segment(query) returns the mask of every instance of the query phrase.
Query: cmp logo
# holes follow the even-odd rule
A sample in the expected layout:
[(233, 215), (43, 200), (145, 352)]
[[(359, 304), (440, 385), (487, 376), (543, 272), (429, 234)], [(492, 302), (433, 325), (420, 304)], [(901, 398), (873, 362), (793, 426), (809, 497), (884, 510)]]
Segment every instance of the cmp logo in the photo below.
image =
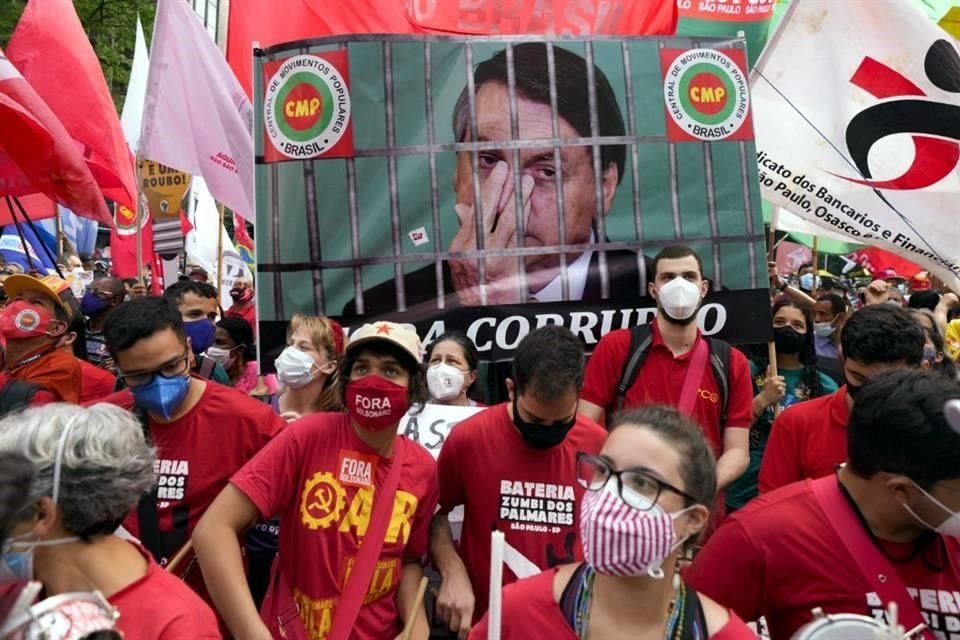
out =
[(24, 333), (30, 333), (37, 330), (40, 324), (41, 319), (38, 313), (31, 309), (24, 309), (16, 315), (14, 323), (17, 329)]
[(351, 114), (351, 101), (347, 78), (329, 58), (310, 55), (301, 55), (284, 60), (268, 82), (264, 103), (264, 121), (267, 137), (275, 149), (288, 158), (305, 159), (323, 155), (337, 145), (347, 132)]
[[(882, 101), (861, 111), (852, 118), (846, 129), (846, 144), (852, 160), (863, 178), (838, 177), (851, 182), (879, 189), (896, 190), (920, 190), (935, 184), (952, 173), (960, 161), (960, 105), (934, 101), (917, 85), (899, 72), (872, 58), (865, 57), (849, 82)], [(897, 134), (910, 134), (913, 147), (913, 162), (901, 175), (882, 180), (874, 179), (868, 162), (871, 150), (881, 140)], [(960, 94), (960, 57), (953, 45), (946, 40), (938, 40), (929, 47), (924, 60), (924, 70), (930, 84), (947, 93)]]
[(707, 141), (725, 139), (737, 133), (747, 120), (749, 109), (749, 94), (747, 78), (741, 68), (731, 57), (720, 51), (709, 49), (697, 49), (682, 52), (665, 69), (664, 96), (668, 115), (688, 140), (692, 138)]

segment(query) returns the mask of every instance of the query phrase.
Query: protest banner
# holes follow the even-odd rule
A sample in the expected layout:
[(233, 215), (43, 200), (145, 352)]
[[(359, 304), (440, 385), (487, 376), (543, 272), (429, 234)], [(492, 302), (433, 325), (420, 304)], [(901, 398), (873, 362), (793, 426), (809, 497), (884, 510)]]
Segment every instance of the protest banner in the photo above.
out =
[(285, 341), (286, 322), (295, 311), (336, 316), (347, 329), (379, 319), (413, 323), (426, 343), (450, 327), (466, 331), (487, 361), (507, 360), (527, 331), (551, 322), (568, 326), (592, 347), (605, 331), (647, 322), (656, 311), (647, 289), (652, 256), (666, 245), (687, 244), (699, 252), (713, 287), (699, 318), (703, 331), (738, 343), (767, 341), (770, 325), (764, 242), (742, 40), (627, 38), (598, 37), (560, 43), (544, 37), (474, 39), (425, 36), (355, 36), (287, 43), (257, 52), (256, 122), (258, 299), (262, 360), (267, 369)]
[(751, 62), (756, 61), (766, 43), (777, 0), (677, 0), (678, 16), (677, 34), (684, 36), (706, 36), (731, 37), (742, 31), (747, 41), (747, 51)]
[[(960, 285), (960, 227), (953, 221), (960, 187), (960, 72), (960, 57), (951, 38), (908, 2), (886, 2), (880, 12), (868, 1), (794, 0), (781, 28), (771, 40), (751, 78), (761, 186), (764, 198), (823, 228), (830, 229), (854, 241), (884, 248), (929, 270), (954, 289)], [(857, 37), (849, 37), (852, 25)]]
[(484, 407), (472, 406), (452, 406), (436, 404), (426, 404), (421, 411), (415, 414), (407, 413), (402, 419), (398, 427), (398, 433), (407, 437), (423, 446), (436, 459), (439, 455), (442, 446), (450, 432), (458, 423), (482, 411)]

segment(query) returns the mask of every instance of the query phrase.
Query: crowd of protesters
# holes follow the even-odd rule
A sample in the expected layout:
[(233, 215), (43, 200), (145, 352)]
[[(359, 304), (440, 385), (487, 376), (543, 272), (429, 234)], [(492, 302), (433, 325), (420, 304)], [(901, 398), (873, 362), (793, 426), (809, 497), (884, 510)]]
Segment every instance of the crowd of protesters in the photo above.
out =
[[(930, 638), (954, 638), (960, 630), (960, 386), (954, 361), (960, 353), (960, 299), (923, 278), (907, 281), (887, 272), (855, 289), (804, 264), (794, 275), (771, 272), (771, 344), (736, 346), (702, 335), (696, 317), (710, 286), (697, 253), (676, 245), (652, 258), (649, 291), (658, 308), (650, 325), (611, 331), (590, 347), (560, 325), (535, 329), (518, 344), (504, 391), (508, 401), (484, 406), (479, 353), (468, 337), (452, 329), (425, 345), (413, 327), (386, 319), (345, 330), (332, 318), (296, 314), (270, 376), (259, 369), (254, 283), (239, 280), (229, 293), (235, 305), (223, 310), (217, 289), (196, 269), (155, 297), (139, 284), (100, 274), (81, 295), (62, 277), (10, 273), (3, 276), (0, 450), (0, 638), (34, 619), (16, 610), (25, 585), (37, 583), (44, 597), (81, 598), (126, 638), (334, 639), (485, 638), (495, 624), (501, 638), (656, 638), (737, 640), (763, 634), (787, 640), (814, 619), (814, 609), (884, 620), (889, 603), (896, 603), (901, 623), (925, 624)], [(402, 430), (403, 420), (430, 405), (436, 410), (474, 410), (451, 430), (436, 458)], [(492, 570), (502, 574), (502, 590), (491, 590)], [(423, 580), (429, 573), (437, 584), (424, 595)], [(491, 567), (491, 555), (502, 553), (503, 567)]]

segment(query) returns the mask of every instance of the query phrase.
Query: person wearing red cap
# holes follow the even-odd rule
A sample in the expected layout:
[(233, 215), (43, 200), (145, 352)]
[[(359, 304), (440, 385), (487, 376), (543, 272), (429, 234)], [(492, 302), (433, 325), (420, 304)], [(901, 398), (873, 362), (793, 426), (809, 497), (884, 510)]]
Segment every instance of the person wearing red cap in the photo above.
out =
[[(234, 634), (248, 639), (291, 638), (377, 640), (395, 637), (404, 625), (413, 625), (413, 638), (425, 640), (429, 632), (425, 616), (412, 609), (423, 572), (421, 562), (427, 550), (429, 525), (438, 502), (439, 490), (436, 464), (425, 448), (398, 433), (399, 422), (410, 407), (422, 407), (429, 396), (421, 364), (421, 343), (414, 330), (387, 321), (360, 326), (353, 334), (339, 365), (345, 413), (320, 413), (305, 417), (284, 430), (232, 478), (199, 523), (192, 537), (206, 583), (219, 611)], [(280, 542), (275, 574), (259, 614), (245, 582), (238, 535), (253, 523), (276, 515), (280, 516)]]
[(251, 281), (244, 278), (238, 278), (229, 292), (233, 305), (226, 311), (225, 316), (237, 316), (242, 318), (249, 323), (255, 335), (257, 334), (257, 323), (255, 297), (255, 293)]
[(56, 276), (36, 277), (16, 274), (8, 277), (3, 284), (9, 301), (0, 314), (0, 331), (5, 341), (4, 372), (12, 378), (32, 383), (49, 392), (59, 401), (78, 403), (81, 395), (81, 369), (76, 357), (58, 348), (68, 331), (70, 323), (77, 310), (76, 301), (68, 283)]

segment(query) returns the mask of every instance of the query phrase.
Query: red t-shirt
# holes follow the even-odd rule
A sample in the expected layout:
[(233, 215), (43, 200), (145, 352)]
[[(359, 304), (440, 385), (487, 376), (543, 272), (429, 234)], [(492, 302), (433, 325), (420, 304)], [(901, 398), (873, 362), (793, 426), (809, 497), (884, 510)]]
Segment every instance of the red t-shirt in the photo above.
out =
[[(358, 438), (346, 414), (324, 413), (310, 415), (292, 424), (230, 480), (233, 484), (252, 500), (264, 519), (278, 514), (280, 518), (279, 564), (281, 573), (300, 608), (300, 614), (311, 640), (327, 638), (345, 581), (370, 520), (376, 489), (383, 486), (396, 455), (402, 455), (402, 466), (392, 516), (364, 604), (359, 613), (351, 637), (355, 640), (380, 640), (393, 637), (402, 629), (395, 596), (405, 562), (419, 562), (428, 549), (429, 523), (436, 509), (438, 490), (435, 461), (424, 448), (403, 436), (396, 437), (394, 458), (383, 458)], [(261, 611), (264, 620), (275, 620), (283, 611)], [(284, 607), (277, 597), (277, 608)], [(270, 593), (264, 603), (272, 601)]]
[(216, 617), (208, 605), (178, 578), (160, 568), (148, 553), (139, 549), (148, 560), (147, 574), (109, 597), (109, 602), (119, 610), (120, 614), (117, 625), (125, 640), (182, 640), (187, 638), (208, 639), (221, 639)]
[(228, 309), (225, 314), (227, 316), (234, 316), (242, 318), (248, 322), (256, 336), (257, 331), (256, 310), (255, 304), (252, 302), (242, 304), (242, 305), (235, 304)]
[[(676, 357), (664, 343), (657, 322), (650, 323), (652, 340), (648, 353), (634, 384), (625, 392), (624, 409), (656, 403), (677, 407), (694, 349)], [(624, 366), (630, 354), (631, 333), (629, 329), (614, 330), (601, 338), (587, 363), (581, 397), (591, 403), (609, 409), (615, 406), (617, 387), (620, 383)], [(748, 360), (737, 348), (731, 348), (726, 428), (750, 428), (752, 421), (753, 386)], [(722, 408), (718, 385), (712, 370), (708, 363), (699, 386), (692, 417), (701, 427), (718, 457), (723, 453), (723, 445), (720, 422)], [(703, 339), (698, 330), (697, 340)]]
[[(874, 616), (881, 615), (886, 608), (864, 578), (859, 568), (822, 510), (811, 488), (811, 480), (805, 480), (756, 498), (731, 516), (713, 535), (685, 575), (686, 582), (702, 593), (731, 608), (745, 621), (765, 616), (772, 640), (787, 640), (798, 629), (812, 619), (811, 610), (821, 606), (826, 613), (852, 613)], [(927, 553), (893, 565), (937, 637), (946, 638), (960, 630), (960, 578), (958, 566), (959, 540), (940, 535)], [(914, 545), (882, 541), (882, 546), (890, 558), (910, 558)], [(945, 568), (941, 571), (932, 571), (925, 562)]]
[(774, 421), (766, 448), (763, 455), (759, 476), (759, 492), (764, 493), (807, 478), (815, 479), (833, 473), (836, 466), (847, 459), (847, 444), (846, 429), (849, 418), (845, 386), (835, 393), (791, 406)]
[[(206, 380), (204, 392), (196, 406), (180, 419), (170, 423), (156, 423), (151, 420), (149, 426), (150, 435), (158, 453), (155, 466), (158, 476), (156, 508), (148, 512), (153, 522), (140, 520), (138, 506), (123, 524), (164, 565), (189, 539), (198, 520), (234, 474), (258, 452), (286, 424), (267, 405), (231, 388)], [(203, 585), (199, 570), (191, 570), (187, 581), (204, 596)], [(133, 399), (128, 391), (110, 396), (104, 400), (117, 400), (123, 407), (125, 399)], [(191, 565), (189, 558), (180, 565), (181, 570)]]
[(582, 560), (583, 554), (580, 541), (579, 506), (584, 490), (576, 481), (576, 454), (582, 451), (598, 455), (607, 434), (603, 428), (580, 414), (562, 443), (545, 450), (530, 447), (521, 437), (507, 410), (508, 404), (501, 404), (487, 409), (458, 424), (448, 435), (438, 458), (441, 514), (463, 504), (465, 513), (459, 551), (470, 577), (476, 601), (475, 620), (485, 613), (488, 599), (491, 532), (496, 529), (504, 533), (506, 546), (503, 584), (514, 582), (518, 578), (509, 567), (512, 557), (517, 556), (520, 562), (541, 569)]
[[(548, 638), (552, 640), (577, 640), (577, 636), (564, 616), (560, 607), (554, 599), (553, 590), (556, 568), (504, 587), (502, 603), (501, 636), (502, 640), (529, 640), (539, 638)], [(719, 630), (708, 637), (714, 640), (756, 640), (757, 636), (731, 611), (729, 621)], [(488, 633), (488, 618), (486, 614), (470, 632), (468, 640), (486, 640)]]
[(81, 369), (81, 376), (80, 405), (87, 405), (95, 403), (113, 394), (116, 384), (116, 377), (109, 372), (86, 361), (78, 359)]

